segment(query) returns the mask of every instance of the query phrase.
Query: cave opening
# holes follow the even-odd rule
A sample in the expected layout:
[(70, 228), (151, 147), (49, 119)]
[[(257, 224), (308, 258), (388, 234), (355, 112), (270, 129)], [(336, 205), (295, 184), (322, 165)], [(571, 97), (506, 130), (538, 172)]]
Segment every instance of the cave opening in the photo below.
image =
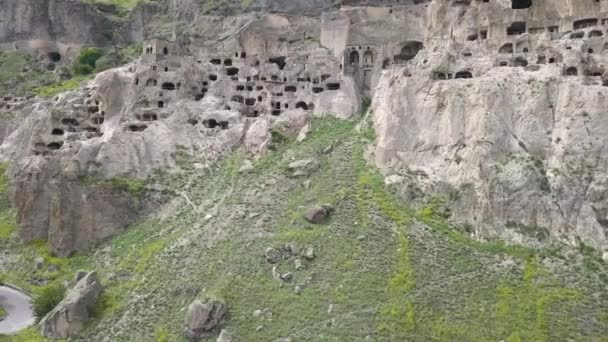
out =
[(512, 0), (512, 9), (526, 9), (531, 7), (532, 5), (532, 0)]

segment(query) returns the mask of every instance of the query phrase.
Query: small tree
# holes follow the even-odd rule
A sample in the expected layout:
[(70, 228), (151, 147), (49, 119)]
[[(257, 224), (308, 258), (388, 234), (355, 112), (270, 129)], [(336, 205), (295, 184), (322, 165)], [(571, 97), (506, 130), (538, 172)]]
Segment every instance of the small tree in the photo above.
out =
[(46, 314), (52, 310), (63, 300), (65, 293), (65, 288), (60, 284), (51, 284), (40, 289), (36, 294), (33, 299), (33, 307), (35, 316), (39, 320), (43, 318)]
[(95, 69), (97, 61), (102, 57), (103, 53), (101, 49), (94, 47), (90, 47), (86, 48), (82, 48), (79, 55), (75, 61), (73, 65), (73, 70), (75, 74), (80, 75), (87, 75), (93, 72)]

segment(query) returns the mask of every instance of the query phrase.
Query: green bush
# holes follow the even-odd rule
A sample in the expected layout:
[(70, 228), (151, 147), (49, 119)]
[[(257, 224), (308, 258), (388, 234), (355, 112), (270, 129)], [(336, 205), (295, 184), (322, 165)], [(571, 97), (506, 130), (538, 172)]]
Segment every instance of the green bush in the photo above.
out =
[(73, 70), (75, 74), (80, 75), (87, 75), (93, 72), (95, 69), (97, 61), (103, 56), (103, 50), (99, 48), (93, 47), (86, 48), (82, 48), (79, 55), (75, 61), (73, 65)]
[(42, 318), (49, 312), (55, 308), (63, 299), (65, 294), (65, 288), (60, 284), (52, 284), (38, 290), (33, 299), (33, 305), (34, 313), (38, 320)]
[(0, 319), (3, 319), (7, 314), (6, 310), (1, 306), (0, 307)]

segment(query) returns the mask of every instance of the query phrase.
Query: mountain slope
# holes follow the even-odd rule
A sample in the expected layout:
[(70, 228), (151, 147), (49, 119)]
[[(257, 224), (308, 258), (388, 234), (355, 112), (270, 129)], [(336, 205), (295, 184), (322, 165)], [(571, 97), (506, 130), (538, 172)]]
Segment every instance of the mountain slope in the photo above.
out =
[[(208, 169), (200, 169), (195, 160), (180, 159), (180, 172), (170, 175), (157, 175), (148, 180), (148, 196), (154, 192), (172, 193), (176, 198), (153, 216), (90, 252), (86, 252), (69, 259), (50, 259), (42, 270), (27, 269), (42, 246), (18, 246), (3, 240), (18, 260), (9, 280), (21, 278), (25, 287), (29, 281), (61, 281), (80, 268), (97, 268), (107, 288), (96, 319), (78, 341), (182, 341), (184, 308), (196, 298), (220, 297), (230, 306), (226, 329), (242, 341), (271, 341), (276, 339), (344, 341), (445, 340), (473, 341), (488, 340), (605, 340), (608, 308), (606, 267), (595, 253), (581, 246), (580, 251), (558, 245), (539, 251), (496, 242), (478, 243), (445, 223), (431, 204), (416, 211), (384, 185), (382, 177), (367, 164), (364, 156), (372, 137), (367, 120), (314, 119), (312, 131), (302, 143), (275, 134), (275, 151), (257, 161), (251, 172), (238, 172), (248, 155), (236, 150), (224, 161)], [(269, 247), (279, 248), (287, 244), (314, 248), (315, 259), (300, 258), (305, 268), (297, 271), (294, 256), (270, 265), (263, 253)], [(308, 207), (328, 203), (336, 209), (327, 224), (311, 225), (301, 217)], [(321, 166), (308, 177), (294, 179), (287, 167), (290, 162), (313, 158)], [(290, 282), (272, 276), (289, 272), (294, 276)], [(50, 262), (59, 266), (59, 271), (50, 274), (47, 268)]]

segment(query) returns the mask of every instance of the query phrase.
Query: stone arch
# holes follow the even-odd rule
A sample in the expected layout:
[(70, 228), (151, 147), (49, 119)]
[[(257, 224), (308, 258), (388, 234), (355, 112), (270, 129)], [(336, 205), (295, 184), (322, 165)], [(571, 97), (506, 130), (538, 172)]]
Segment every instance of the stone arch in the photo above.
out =
[(528, 66), (528, 62), (525, 58), (519, 57), (514, 60), (513, 65), (515, 67), (526, 67)]
[(564, 74), (566, 76), (577, 76), (578, 74), (578, 70), (577, 68), (572, 66), (565, 69)]
[(405, 62), (410, 60), (417, 56), (418, 52), (424, 48), (423, 43), (418, 41), (407, 41), (403, 46), (401, 50), (400, 54), (394, 57), (394, 63), (400, 63)]
[(386, 58), (385, 60), (384, 58), (383, 65), (383, 69), (386, 69), (390, 66), (391, 62), (390, 58)]
[(603, 32), (599, 30), (594, 30), (589, 32), (588, 37), (601, 37), (603, 36)]
[(507, 43), (505, 44), (499, 48), (499, 53), (513, 53), (513, 44), (511, 43)]
[(366, 50), (363, 55), (363, 56), (364, 65), (373, 65), (374, 63), (374, 55), (372, 51), (370, 50)]
[(146, 82), (146, 86), (156, 86), (157, 84), (157, 80), (153, 79), (148, 79)]
[(161, 87), (161, 89), (165, 90), (169, 90), (171, 91), (176, 90), (176, 87), (174, 83), (170, 82), (164, 82)]
[(300, 108), (306, 110), (308, 110), (308, 106), (305, 102), (301, 101), (300, 101), (295, 104), (295, 108)]
[(443, 72), (435, 72), (433, 76), (434, 79), (437, 80), (447, 80), (447, 74)]
[(168, 55), (168, 49), (169, 48), (165, 47), (163, 49), (163, 55)]
[(464, 70), (456, 73), (454, 78), (457, 79), (469, 79), (473, 78), (473, 76), (471, 72), (466, 70)]
[(532, 0), (512, 0), (512, 9), (523, 9), (530, 8), (532, 5)]
[(349, 60), (351, 65), (359, 65), (359, 55), (358, 51), (353, 51), (350, 53)]

